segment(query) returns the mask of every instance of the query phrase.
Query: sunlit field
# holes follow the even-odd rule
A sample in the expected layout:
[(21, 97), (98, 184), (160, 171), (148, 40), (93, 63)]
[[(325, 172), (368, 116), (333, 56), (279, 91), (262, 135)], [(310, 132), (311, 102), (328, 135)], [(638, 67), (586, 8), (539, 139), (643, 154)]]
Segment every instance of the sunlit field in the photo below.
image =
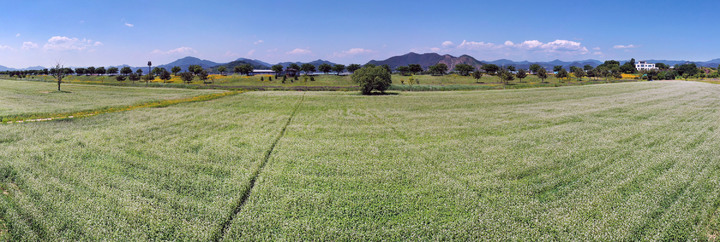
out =
[(16, 81), (0, 79), (0, 121), (4, 117), (20, 115), (66, 112), (95, 109), (103, 107), (129, 105), (155, 100), (162, 100), (175, 99), (220, 92), (212, 90), (172, 89), (158, 88), (152, 89), (142, 88), (84, 85), (76, 85), (68, 83), (60, 85), (63, 93), (57, 93), (57, 83)]
[[(259, 75), (251, 76), (230, 74), (226, 75), (213, 74), (209, 76), (209, 80), (203, 81), (196, 77), (191, 83), (184, 83), (179, 76), (174, 76), (169, 80), (165, 81), (157, 78), (148, 83), (141, 81), (118, 81), (112, 76), (68, 76), (63, 81), (68, 83), (106, 85), (120, 86), (202, 88), (266, 90), (355, 90), (358, 85), (352, 81), (350, 76), (327, 75), (307, 76), (302, 75), (296, 78), (287, 77), (283, 83), (283, 76), (277, 78), (272, 75)], [(569, 78), (559, 79), (551, 75), (543, 81), (534, 74), (522, 79), (516, 79), (505, 83), (496, 76), (492, 75), (484, 75), (479, 80), (469, 76), (463, 76), (452, 74), (440, 76), (424, 75), (417, 75), (407, 76), (396, 74), (392, 76), (393, 84), (389, 90), (423, 91), (434, 90), (466, 90), (511, 89), (541, 87), (571, 86), (613, 82), (622, 82), (635, 81), (632, 75), (622, 79), (588, 78), (577, 79), (573, 77)], [(29, 76), (21, 80), (53, 82), (53, 76)]]
[[(665, 81), (609, 84), (533, 89), (441, 92), (393, 92), (389, 95), (362, 96), (357, 92), (248, 92), (203, 102), (183, 103), (161, 108), (147, 108), (71, 120), (0, 125), (0, 238), (11, 240), (291, 240), (713, 240), (720, 234), (720, 121), (720, 86), (700, 82)], [(69, 91), (80, 96), (55, 105), (16, 101), (0, 96), (1, 112), (58, 112), (84, 106), (133, 101), (115, 97), (152, 98), (193, 95), (197, 90), (82, 86), (101, 89), (89, 94), (67, 85)], [(42, 93), (53, 90), (51, 83), (0, 81), (1, 91), (33, 100), (47, 100), (66, 93)], [(88, 101), (108, 97), (92, 104)]]

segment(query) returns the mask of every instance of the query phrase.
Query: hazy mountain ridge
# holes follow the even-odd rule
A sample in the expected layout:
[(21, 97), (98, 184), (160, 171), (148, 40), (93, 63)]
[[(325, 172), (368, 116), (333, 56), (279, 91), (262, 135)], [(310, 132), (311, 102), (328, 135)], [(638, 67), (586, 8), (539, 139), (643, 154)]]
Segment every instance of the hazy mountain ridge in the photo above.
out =
[[(490, 61), (481, 61), (469, 55), (463, 55), (456, 57), (448, 54), (442, 55), (435, 53), (418, 54), (413, 52), (407, 54), (390, 57), (384, 60), (371, 60), (366, 64), (382, 65), (387, 64), (393, 69), (411, 64), (419, 64), (425, 69), (432, 65), (443, 63), (447, 65), (451, 71), (458, 64), (467, 64), (472, 66), (478, 68), (484, 64), (494, 64), (500, 66), (512, 66), (522, 69), (528, 69), (531, 64), (538, 64), (547, 69), (551, 69), (555, 66), (560, 65), (567, 69), (571, 66), (576, 66), (581, 67), (588, 65), (595, 67), (603, 63), (602, 61), (592, 59), (573, 61), (562, 61), (557, 59), (552, 61), (541, 62), (523, 61), (514, 61), (506, 59), (501, 59)], [(234, 61), (223, 63), (214, 62), (209, 60), (200, 59), (196, 57), (187, 56), (166, 64), (154, 66), (164, 68), (170, 71), (172, 67), (177, 66), (181, 67), (183, 71), (187, 70), (190, 65), (199, 65), (204, 68), (215, 70), (220, 66), (226, 66), (229, 72), (237, 65), (248, 64), (252, 65), (255, 69), (269, 69), (274, 64), (255, 59), (239, 58)], [(720, 58), (706, 61), (665, 60), (647, 59), (648, 63), (663, 63), (672, 66), (677, 64), (694, 63), (700, 66), (717, 68), (720, 63)], [(317, 66), (321, 64), (326, 64), (335, 65), (336, 63), (326, 60), (319, 59), (309, 62), (284, 62), (276, 63), (286, 67), (291, 64), (301, 65), (305, 63), (309, 63)], [(0, 71), (42, 70), (50, 67), (35, 66), (24, 68), (13, 68), (0, 65)], [(130, 67), (135, 71), (142, 68), (144, 72), (148, 66), (141, 66), (139, 67)], [(105, 68), (112, 67), (122, 68), (130, 65), (116, 65), (114, 66), (105, 66)], [(621, 64), (630, 60), (619, 60)], [(637, 62), (645, 59), (636, 59)]]

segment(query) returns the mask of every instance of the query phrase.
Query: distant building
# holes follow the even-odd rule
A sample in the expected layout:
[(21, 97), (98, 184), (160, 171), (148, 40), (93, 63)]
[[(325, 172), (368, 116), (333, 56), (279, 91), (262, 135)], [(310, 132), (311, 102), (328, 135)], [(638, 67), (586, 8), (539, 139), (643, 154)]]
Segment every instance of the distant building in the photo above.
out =
[(252, 70), (254, 71), (250, 74), (253, 75), (275, 75), (276, 73), (272, 70)]
[(656, 70), (657, 68), (654, 63), (647, 63), (647, 61), (639, 61), (635, 63), (635, 66), (638, 71), (651, 70)]

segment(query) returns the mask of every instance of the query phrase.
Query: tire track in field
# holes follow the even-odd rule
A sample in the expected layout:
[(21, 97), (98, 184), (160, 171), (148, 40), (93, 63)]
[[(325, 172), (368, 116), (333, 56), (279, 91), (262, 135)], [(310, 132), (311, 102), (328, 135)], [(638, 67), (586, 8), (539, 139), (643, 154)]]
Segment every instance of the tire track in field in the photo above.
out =
[[(465, 186), (469, 190), (475, 193), (478, 197), (482, 198), (484, 193), (484, 192), (480, 190), (473, 186), (467, 181), (449, 173), (447, 170), (439, 166), (438, 162), (435, 161), (426, 157), (422, 157), (426, 160), (431, 160), (431, 164), (435, 169), (439, 171), (444, 175), (452, 180)], [(378, 120), (384, 125), (392, 130), (393, 133), (404, 141), (409, 144), (409, 138), (389, 124), (375, 114), (367, 110), (365, 111)]]
[(266, 166), (276, 145), (281, 140), (285, 133), (287, 128), (292, 121), (305, 98), (305, 93), (303, 93), (302, 97), (295, 106), (291, 114), (275, 139), (269, 148), (265, 153), (264, 157), (259, 164), (257, 169), (251, 174), (248, 187), (244, 190), (241, 197), (235, 205), (229, 216), (220, 224), (220, 228), (212, 238), (213, 241), (219, 241), (223, 239), (229, 226), (236, 216), (241, 212), (243, 207), (249, 198), (257, 180), (264, 167)]

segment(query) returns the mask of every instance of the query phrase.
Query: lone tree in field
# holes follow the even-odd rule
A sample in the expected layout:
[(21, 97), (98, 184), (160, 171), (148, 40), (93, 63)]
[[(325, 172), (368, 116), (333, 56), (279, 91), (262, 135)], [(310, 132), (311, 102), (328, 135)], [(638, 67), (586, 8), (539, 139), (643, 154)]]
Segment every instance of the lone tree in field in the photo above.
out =
[(546, 69), (541, 67), (541, 68), (538, 69), (536, 73), (537, 73), (536, 75), (541, 79), (541, 83), (544, 83), (545, 81), (548, 77)]
[(332, 70), (338, 74), (336, 75), (340, 75), (346, 68), (345, 65), (339, 64), (337, 64), (333, 66)]
[(542, 67), (538, 64), (531, 64), (529, 68), (530, 72), (534, 74), (537, 74), (538, 72)]
[(139, 74), (131, 73), (128, 77), (129, 80), (133, 82), (138, 81), (142, 78), (141, 77)]
[(180, 74), (181, 79), (186, 83), (189, 84), (191, 83), (194, 77), (193, 73), (187, 71)]
[(459, 72), (460, 75), (464, 76), (468, 76), (470, 72), (472, 72), (474, 68), (470, 65), (466, 64), (457, 64), (455, 67), (455, 71)]
[(581, 68), (575, 68), (573, 72), (573, 73), (580, 82), (585, 75), (586, 77), (586, 72)]
[(358, 64), (350, 64), (347, 68), (347, 70), (351, 73), (353, 73), (361, 68), (362, 67)]
[(223, 66), (219, 66), (221, 67), (218, 67), (217, 71), (221, 73), (220, 74), (224, 76), (225, 71), (226, 73), (227, 67)]
[(163, 83), (167, 83), (171, 78), (170, 72), (164, 69), (163, 68), (159, 76), (160, 79), (163, 80)]
[(502, 80), (504, 84), (509, 84), (509, 81), (511, 81), (515, 79), (515, 77), (513, 74), (513, 73), (506, 69), (501, 69), (498, 73), (498, 77)]
[(562, 80), (567, 77), (569, 77), (569, 74), (566, 69), (562, 68), (559, 68), (561, 69), (557, 72), (556, 77), (561, 80)]
[(60, 92), (61, 92), (61, 86), (62, 80), (66, 75), (64, 66), (59, 63), (56, 63), (56, 65), (52, 72), (53, 76), (57, 79), (57, 87), (58, 87), (57, 91)]
[(332, 66), (326, 63), (323, 63), (318, 66), (318, 70), (322, 72), (327, 75), (332, 69)]
[(309, 63), (304, 63), (306, 64), (302, 64), (300, 68), (301, 71), (305, 72), (305, 75), (311, 74), (311, 72), (315, 72), (316, 68), (315, 66)]
[(448, 71), (448, 67), (446, 64), (442, 63), (439, 63), (435, 65), (429, 67), (430, 72), (434, 75), (443, 75)]
[(423, 69), (421, 65), (419, 64), (409, 64), (408, 67), (409, 67), (409, 71), (413, 73), (414, 76), (416, 74), (423, 71)]
[(109, 67), (106, 72), (107, 74), (112, 75), (116, 75), (118, 72), (119, 71), (117, 67)]
[(171, 68), (171, 73), (172, 71), (173, 75), (177, 76), (177, 72), (178, 74), (181, 70), (181, 67), (177, 66), (175, 66)]
[(523, 69), (519, 69), (516, 74), (516, 76), (519, 80), (521, 83), (523, 78), (527, 77), (527, 72)]
[(123, 67), (120, 71), (121, 74), (126, 76), (132, 73), (132, 69), (131, 68), (126, 66), (127, 67)]
[(476, 79), (476, 83), (479, 83), (481, 78), (482, 78), (483, 73), (478, 69), (475, 69), (472, 74), (475, 79)]
[(500, 68), (497, 65), (493, 64), (486, 64), (481, 67), (486, 73), (491, 75), (496, 73)]
[(396, 69), (396, 71), (400, 72), (401, 75), (406, 76), (407, 76), (410, 71), (410, 68), (407, 66), (398, 66)]
[(392, 83), (391, 78), (391, 74), (384, 67), (365, 67), (355, 71), (351, 78), (353, 82), (357, 83), (361, 86), (361, 90), (363, 95), (367, 95), (371, 94), (373, 90), (377, 90), (384, 93)]

